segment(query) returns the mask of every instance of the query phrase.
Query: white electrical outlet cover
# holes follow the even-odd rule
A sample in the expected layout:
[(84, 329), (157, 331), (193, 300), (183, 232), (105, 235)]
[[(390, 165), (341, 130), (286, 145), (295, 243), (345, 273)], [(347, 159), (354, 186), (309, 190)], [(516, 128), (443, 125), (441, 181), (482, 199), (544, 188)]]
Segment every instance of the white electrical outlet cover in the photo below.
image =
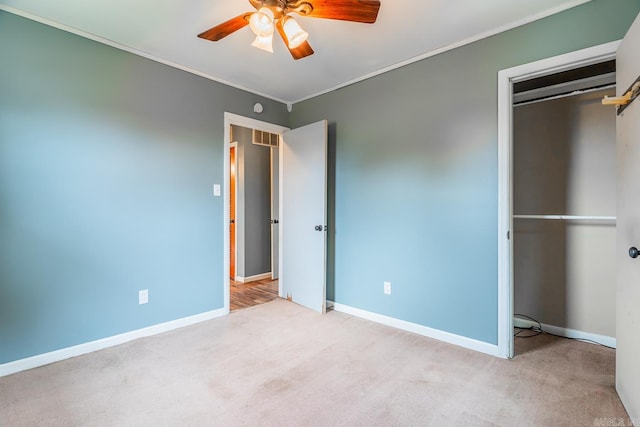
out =
[(148, 290), (140, 290), (139, 293), (139, 304), (147, 304), (148, 302)]

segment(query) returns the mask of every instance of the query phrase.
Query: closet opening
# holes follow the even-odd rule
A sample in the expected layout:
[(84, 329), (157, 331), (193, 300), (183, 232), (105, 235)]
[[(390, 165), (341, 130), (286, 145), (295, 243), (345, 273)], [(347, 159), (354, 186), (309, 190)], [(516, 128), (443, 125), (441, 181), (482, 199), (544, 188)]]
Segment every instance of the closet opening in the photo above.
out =
[(513, 83), (512, 102), (511, 199), (511, 223), (514, 347), (514, 355), (524, 354), (547, 341), (537, 337), (544, 334), (576, 339), (615, 348), (615, 315), (616, 155), (615, 110), (600, 103), (604, 96), (615, 96), (615, 59), (600, 62), (520, 81)]

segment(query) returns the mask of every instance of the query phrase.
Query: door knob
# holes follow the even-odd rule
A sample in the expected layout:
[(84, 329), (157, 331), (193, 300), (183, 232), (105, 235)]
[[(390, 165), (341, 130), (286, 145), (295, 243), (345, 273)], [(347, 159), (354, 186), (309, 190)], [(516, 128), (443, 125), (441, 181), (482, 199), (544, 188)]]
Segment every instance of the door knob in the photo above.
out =
[(315, 230), (317, 231), (321, 231), (323, 230), (323, 226), (321, 225), (317, 225), (316, 227), (315, 225)]
[(635, 259), (636, 258), (640, 255), (639, 249), (635, 247), (631, 247), (629, 250), (629, 255), (630, 257)]

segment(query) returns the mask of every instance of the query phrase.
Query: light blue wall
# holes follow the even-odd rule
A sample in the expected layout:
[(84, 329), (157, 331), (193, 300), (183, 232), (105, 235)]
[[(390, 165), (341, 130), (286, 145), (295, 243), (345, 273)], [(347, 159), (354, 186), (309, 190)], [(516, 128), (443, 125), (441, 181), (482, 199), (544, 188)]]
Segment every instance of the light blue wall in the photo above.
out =
[[(376, 77), (295, 105), (289, 122), (292, 128), (327, 118), (330, 124), (330, 146), (336, 152), (330, 170), (335, 170), (335, 181), (330, 181), (330, 216), (336, 218), (330, 226), (329, 247), (336, 254), (329, 258), (328, 297), (340, 303), (490, 343), (497, 344), (497, 172), (497, 72), (502, 69), (622, 38), (640, 8), (638, 0), (596, 0), (565, 12), (427, 59)], [(392, 296), (383, 295), (383, 281), (392, 281)]]
[[(256, 101), (266, 106), (259, 119), (286, 125), (289, 117), (284, 105), (253, 95), (0, 11), (0, 245), (0, 364), (156, 324), (223, 307), (223, 198), (213, 198), (212, 184), (223, 182), (224, 111), (256, 117), (250, 110)], [(149, 289), (150, 304), (137, 305), (138, 289)]]

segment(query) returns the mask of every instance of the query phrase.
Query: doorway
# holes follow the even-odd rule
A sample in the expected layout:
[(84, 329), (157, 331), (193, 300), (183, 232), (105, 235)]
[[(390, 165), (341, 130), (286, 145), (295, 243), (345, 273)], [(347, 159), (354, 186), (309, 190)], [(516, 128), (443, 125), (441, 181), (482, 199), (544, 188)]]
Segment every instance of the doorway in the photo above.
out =
[(510, 358), (514, 356), (514, 301), (515, 297), (514, 286), (514, 214), (520, 213), (514, 211), (514, 181), (513, 166), (514, 152), (513, 148), (514, 138), (514, 111), (513, 104), (515, 84), (529, 80), (605, 62), (615, 59), (615, 54), (619, 41), (602, 45), (500, 71), (498, 75), (498, 96), (499, 118), (498, 122), (499, 140), (499, 181), (498, 250), (499, 254), (498, 277), (499, 282), (498, 291), (498, 352), (501, 357)]
[[(225, 112), (224, 119), (225, 130), (224, 137), (224, 194), (230, 194), (231, 186), (231, 149), (232, 143), (231, 126), (234, 125), (276, 134), (280, 135), (289, 128)], [(225, 237), (223, 251), (224, 275), (223, 279), (224, 297), (224, 308), (227, 313), (231, 311), (230, 297), (232, 280), (229, 273), (231, 272), (231, 241), (230, 237), (231, 225), (231, 197), (224, 197), (224, 206), (223, 231)], [(281, 284), (278, 282), (278, 296), (282, 296)]]
[[(512, 177), (513, 227), (512, 231), (514, 280), (515, 354), (519, 355), (538, 347), (547, 340), (535, 337), (543, 333), (586, 340), (615, 348), (615, 289), (612, 285), (616, 276), (615, 240), (616, 232), (616, 179), (615, 111), (600, 102), (606, 96), (615, 96), (615, 61), (602, 63), (515, 84), (514, 91)], [(522, 90), (522, 86), (541, 85), (541, 88)]]
[(230, 224), (230, 233), (229, 238), (231, 246), (230, 263), (230, 310), (242, 309), (274, 300), (278, 297), (277, 263), (278, 243), (274, 238), (278, 233), (278, 219), (277, 194), (279, 190), (274, 178), (278, 163), (279, 135), (231, 124), (230, 171)]

